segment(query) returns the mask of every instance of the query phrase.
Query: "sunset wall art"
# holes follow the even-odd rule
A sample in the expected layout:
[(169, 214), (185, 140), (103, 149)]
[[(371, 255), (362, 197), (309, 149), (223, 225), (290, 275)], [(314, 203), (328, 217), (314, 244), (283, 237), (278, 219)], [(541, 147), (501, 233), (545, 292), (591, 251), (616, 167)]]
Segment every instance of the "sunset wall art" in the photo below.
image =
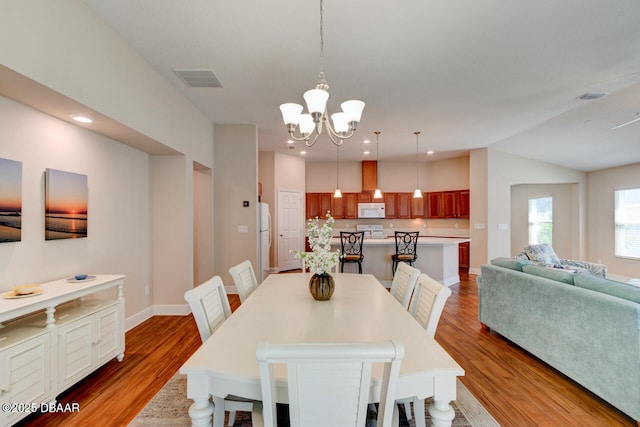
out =
[(87, 176), (85, 175), (51, 169), (46, 169), (45, 176), (45, 240), (51, 240), (87, 237), (88, 213), (88, 195)]
[(22, 164), (21, 162), (0, 158), (0, 243), (21, 241), (22, 211)]

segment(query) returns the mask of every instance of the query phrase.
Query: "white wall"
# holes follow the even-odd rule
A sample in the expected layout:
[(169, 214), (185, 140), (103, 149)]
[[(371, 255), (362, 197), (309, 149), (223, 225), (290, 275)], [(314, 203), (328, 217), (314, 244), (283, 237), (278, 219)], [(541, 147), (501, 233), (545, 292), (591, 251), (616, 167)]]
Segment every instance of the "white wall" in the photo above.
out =
[[(154, 160), (152, 169), (149, 156), (131, 148), (72, 126), (53, 122), (47, 115), (29, 116), (30, 130), (14, 120), (4, 127), (0, 150), (4, 156), (25, 162), (24, 176), (30, 179), (35, 170), (51, 167), (88, 174), (90, 183), (90, 238), (76, 242), (60, 242), (55, 248), (25, 231), (27, 242), (0, 247), (4, 253), (2, 277), (8, 283), (56, 279), (84, 268), (103, 273), (122, 273), (128, 276), (125, 283), (126, 315), (139, 321), (152, 314), (151, 295), (163, 304), (185, 306), (182, 294), (185, 288), (193, 285), (193, 162), (213, 168), (213, 124), (80, 0), (65, 0), (55, 2), (35, 1), (0, 2), (0, 58), (3, 66), (57, 93), (58, 99), (70, 99), (99, 114), (180, 153), (178, 163)], [(43, 207), (30, 200), (41, 200), (41, 189), (34, 183), (23, 188), (24, 197), (32, 206), (25, 223), (31, 228), (40, 216)], [(150, 205), (151, 192), (158, 196), (166, 175), (175, 177), (179, 186), (156, 199), (155, 208)], [(4, 135), (28, 133), (35, 145), (31, 147), (20, 138), (8, 138)], [(170, 243), (165, 234), (173, 221), (180, 221), (169, 233), (177, 239)], [(156, 207), (170, 207), (175, 215), (171, 216)], [(127, 209), (128, 216), (113, 213), (115, 209)], [(127, 237), (121, 235), (118, 228), (124, 228)], [(22, 250), (25, 245), (29, 247), (28, 256)]]
[(606, 265), (609, 273), (631, 277), (640, 277), (640, 260), (620, 258), (614, 256), (614, 190), (619, 189), (640, 187), (640, 164), (626, 166), (588, 173), (588, 227), (589, 231), (588, 248), (589, 260), (599, 260)]
[[(150, 284), (150, 242), (149, 155), (99, 135), (64, 122), (8, 99), (0, 97), (0, 126), (2, 133), (0, 144), (0, 157), (22, 162), (22, 241), (0, 244), (0, 291), (5, 291), (17, 284), (49, 281), (81, 273), (98, 274), (127, 274), (124, 290), (127, 316), (137, 313), (150, 305), (151, 297), (144, 294), (144, 288)], [(87, 175), (89, 191), (88, 238), (44, 241), (44, 186), (43, 173), (47, 167)]]
[[(252, 125), (215, 125), (216, 137), (214, 175), (214, 273), (222, 277), (225, 286), (235, 286), (228, 271), (229, 268), (246, 260), (250, 260), (255, 271), (258, 265), (258, 165), (257, 128)], [(239, 232), (238, 226), (248, 227), (246, 233)], [(248, 207), (243, 206), (244, 201), (250, 202)]]

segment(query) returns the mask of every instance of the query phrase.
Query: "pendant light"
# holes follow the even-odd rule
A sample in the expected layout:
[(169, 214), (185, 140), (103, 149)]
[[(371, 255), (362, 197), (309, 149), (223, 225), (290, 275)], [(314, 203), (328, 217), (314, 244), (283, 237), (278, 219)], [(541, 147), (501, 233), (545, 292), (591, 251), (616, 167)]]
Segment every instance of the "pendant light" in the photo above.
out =
[(333, 198), (342, 198), (342, 194), (339, 188), (339, 146), (336, 146), (336, 187)]
[[(373, 197), (375, 199), (379, 199), (383, 198), (381, 191), (379, 187), (379, 181), (377, 171), (376, 173), (376, 188)], [(375, 131), (376, 137), (376, 169), (378, 164), (379, 156), (379, 143), (378, 139), (381, 132), (379, 131)]]
[(417, 131), (413, 133), (416, 135), (416, 189), (415, 189), (413, 197), (416, 198), (422, 198), (422, 193), (419, 187), (418, 165), (419, 161), (418, 143), (419, 133), (421, 132)]

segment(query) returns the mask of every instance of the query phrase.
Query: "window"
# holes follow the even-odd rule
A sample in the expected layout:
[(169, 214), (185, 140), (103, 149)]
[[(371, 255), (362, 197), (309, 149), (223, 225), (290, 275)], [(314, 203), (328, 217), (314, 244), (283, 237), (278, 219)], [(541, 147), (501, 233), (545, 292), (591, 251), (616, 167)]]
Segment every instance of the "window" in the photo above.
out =
[(634, 189), (616, 190), (615, 193), (615, 256), (633, 258), (640, 258), (640, 187)]
[(545, 244), (552, 245), (552, 196), (529, 199), (528, 219), (529, 227), (529, 244)]

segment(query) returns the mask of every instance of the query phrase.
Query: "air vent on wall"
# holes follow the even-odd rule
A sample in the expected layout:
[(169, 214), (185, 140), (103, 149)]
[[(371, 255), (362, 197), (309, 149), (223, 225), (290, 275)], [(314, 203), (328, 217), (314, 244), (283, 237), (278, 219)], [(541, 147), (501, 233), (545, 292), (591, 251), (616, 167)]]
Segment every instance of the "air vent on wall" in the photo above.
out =
[(598, 99), (605, 96), (606, 94), (607, 93), (597, 92), (587, 92), (579, 97), (579, 99), (584, 100), (593, 100)]
[(208, 69), (174, 69), (174, 71), (188, 87), (205, 88), (207, 87), (212, 88), (222, 88), (222, 85), (212, 70)]

